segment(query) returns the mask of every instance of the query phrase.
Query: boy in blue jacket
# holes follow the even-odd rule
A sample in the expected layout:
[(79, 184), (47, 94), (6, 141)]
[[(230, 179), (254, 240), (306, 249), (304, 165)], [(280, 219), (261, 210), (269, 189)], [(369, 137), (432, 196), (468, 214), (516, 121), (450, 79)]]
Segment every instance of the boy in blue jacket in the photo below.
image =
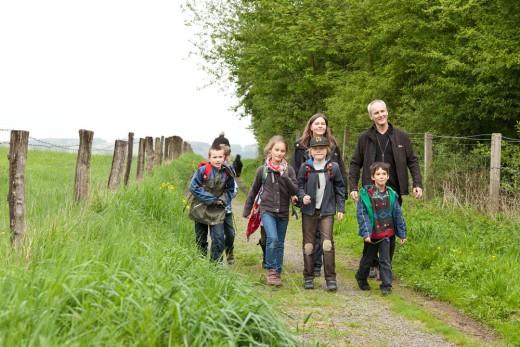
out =
[[(225, 158), (224, 149), (219, 146), (213, 146), (209, 149), (208, 158), (209, 163), (198, 168), (191, 179), (190, 190), (193, 196), (193, 200), (190, 207), (190, 216), (195, 222), (195, 231), (197, 244), (205, 256), (207, 249), (207, 238), (206, 233), (209, 225), (211, 241), (212, 239), (210, 254), (211, 259), (215, 261), (221, 261), (222, 255), (224, 251), (224, 221), (226, 214), (226, 207), (230, 204), (234, 193), (235, 185), (232, 172), (224, 165)], [(192, 213), (191, 209), (196, 209), (201, 208), (208, 212), (205, 214), (200, 214)], [(206, 165), (211, 165), (211, 170), (207, 174)]]
[(359, 234), (364, 240), (367, 251), (362, 257), (360, 261), (359, 268), (355, 276), (360, 290), (371, 290), (367, 280), (373, 260), (379, 253), (380, 273), (381, 283), (380, 288), (383, 295), (387, 295), (391, 293), (392, 283), (392, 265), (390, 255), (390, 238), (395, 235), (400, 238), (400, 244), (406, 243), (406, 225), (398, 201), (397, 193), (391, 188), (386, 185), (389, 178), (389, 173), (390, 167), (388, 163), (376, 162), (370, 166), (371, 179), (375, 183), (363, 187), (360, 192), (360, 198), (357, 205), (357, 216), (359, 227)]

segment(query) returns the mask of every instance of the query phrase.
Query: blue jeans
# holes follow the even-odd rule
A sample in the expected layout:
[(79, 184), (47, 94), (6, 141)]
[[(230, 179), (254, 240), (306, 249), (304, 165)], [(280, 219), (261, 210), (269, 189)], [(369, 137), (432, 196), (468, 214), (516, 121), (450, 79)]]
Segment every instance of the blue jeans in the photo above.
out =
[(265, 259), (267, 269), (275, 269), (278, 273), (282, 273), (282, 268), (284, 252), (284, 243), (288, 224), (288, 220), (279, 219), (267, 213), (261, 213), (261, 220), (267, 236)]
[(224, 224), (212, 225), (207, 225), (199, 222), (195, 222), (195, 228), (196, 240), (197, 244), (203, 255), (206, 255), (207, 251), (208, 242), (207, 241), (207, 231), (209, 226), (209, 231), (211, 239), (211, 245), (210, 254), (211, 260), (218, 261), (222, 261), (222, 255), (224, 251)]
[(232, 254), (234, 249), (235, 231), (233, 224), (233, 214), (231, 213), (227, 213), (225, 217), (224, 223), (225, 245), (225, 249), (226, 255)]

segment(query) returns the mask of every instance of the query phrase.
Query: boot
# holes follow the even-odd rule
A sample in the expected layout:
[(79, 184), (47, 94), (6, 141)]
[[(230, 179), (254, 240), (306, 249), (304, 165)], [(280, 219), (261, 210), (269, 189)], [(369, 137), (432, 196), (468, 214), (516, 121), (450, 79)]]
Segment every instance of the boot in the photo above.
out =
[(275, 269), (270, 269), (268, 270), (267, 279), (267, 285), (276, 286), (280, 286), (282, 285), (280, 275)]
[(234, 263), (234, 252), (232, 249), (231, 252), (230, 250), (228, 254), (227, 252), (227, 264), (229, 265), (233, 265)]

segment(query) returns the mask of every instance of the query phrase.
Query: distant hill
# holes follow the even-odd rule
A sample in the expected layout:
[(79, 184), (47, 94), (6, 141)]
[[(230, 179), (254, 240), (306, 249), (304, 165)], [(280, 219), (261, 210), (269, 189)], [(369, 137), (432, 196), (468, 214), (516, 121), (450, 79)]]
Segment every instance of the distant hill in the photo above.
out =
[[(249, 158), (257, 158), (257, 146), (258, 145), (254, 144), (243, 146), (239, 144), (231, 144), (232, 153), (232, 157), (238, 154), (240, 154), (242, 158), (246, 159)], [(203, 142), (191, 142), (187, 141), (191, 144), (194, 153), (204, 156), (202, 157), (207, 157), (209, 148), (211, 144)]]

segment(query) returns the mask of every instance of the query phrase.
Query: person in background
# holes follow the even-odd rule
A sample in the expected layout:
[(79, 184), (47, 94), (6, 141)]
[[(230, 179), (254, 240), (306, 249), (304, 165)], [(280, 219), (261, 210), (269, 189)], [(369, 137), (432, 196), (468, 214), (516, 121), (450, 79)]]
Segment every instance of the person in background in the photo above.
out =
[(390, 254), (390, 238), (398, 236), (402, 245), (406, 242), (406, 226), (398, 200), (398, 195), (393, 189), (386, 185), (390, 177), (390, 167), (389, 163), (375, 162), (369, 167), (373, 184), (363, 187), (359, 194), (361, 198), (357, 204), (357, 216), (359, 227), (359, 235), (363, 238), (366, 251), (360, 260), (359, 268), (355, 276), (360, 290), (371, 290), (367, 280), (371, 266), (375, 258), (379, 255), (379, 259), (381, 283), (380, 288), (383, 295), (389, 295), (392, 290), (392, 260)]
[[(291, 160), (291, 165), (296, 172), (300, 169), (301, 165), (309, 159), (308, 151), (311, 138), (319, 136), (326, 138), (329, 144), (330, 152), (330, 159), (338, 164), (344, 182), (346, 187), (347, 181), (347, 176), (343, 159), (339, 150), (337, 141), (333, 135), (328, 125), (328, 120), (325, 115), (319, 113), (313, 115), (308, 121), (304, 129), (301, 137), (295, 142)], [(314, 249), (314, 275), (318, 278), (321, 274), (321, 269), (323, 262), (323, 256), (322, 243), (319, 228), (316, 231), (316, 239)], [(292, 201), (296, 204), (296, 198)], [(297, 203), (301, 206), (301, 201)]]
[(243, 165), (242, 161), (241, 160), (241, 156), (238, 154), (237, 154), (233, 162), (234, 163), (232, 163), (236, 173), (236, 177), (240, 177)]
[(345, 211), (345, 185), (338, 164), (329, 159), (330, 152), (329, 143), (326, 137), (314, 137), (310, 139), (309, 149), (310, 159), (301, 166), (297, 176), (299, 188), (298, 199), (303, 202), (301, 206), (303, 239), (302, 244), (304, 263), (304, 289), (314, 289), (314, 269), (315, 259), (314, 248), (316, 236), (316, 230), (320, 231), (323, 249), (324, 274), (328, 291), (337, 291), (337, 285), (335, 267), (335, 253), (333, 237), (334, 215), (338, 214), (338, 221), (342, 221)]
[[(261, 220), (267, 236), (266, 245), (265, 259), (267, 271), (267, 285), (282, 286), (281, 275), (283, 266), (284, 248), (284, 244), (289, 218), (289, 210), (292, 196), (297, 195), (299, 189), (297, 184), (295, 170), (286, 162), (285, 157), (288, 150), (288, 144), (282, 136), (277, 135), (272, 137), (265, 148), (264, 152), (267, 157), (264, 164), (257, 169), (253, 183), (246, 199), (243, 214), (244, 218), (249, 218), (254, 202), (256, 196), (263, 185), (263, 192), (261, 197), (260, 210)], [(264, 166), (267, 166), (266, 178), (264, 183)]]
[[(388, 113), (386, 103), (381, 100), (373, 100), (367, 106), (369, 117), (374, 123), (372, 127), (360, 135), (357, 146), (350, 162), (349, 171), (349, 181), (350, 195), (356, 203), (359, 197), (358, 184), (361, 175), (362, 186), (372, 184), (370, 169), (370, 165), (375, 162), (382, 162), (390, 164), (388, 186), (398, 193), (398, 202), (402, 207), (402, 196), (409, 194), (408, 169), (412, 175), (413, 192), (414, 198), (420, 198), (422, 194), (422, 181), (419, 162), (408, 135), (402, 130), (392, 125), (388, 120)], [(378, 260), (376, 256), (369, 277), (373, 278), (377, 277)], [(390, 237), (390, 257), (393, 258), (395, 247), (395, 237)], [(363, 248), (363, 255), (367, 250)]]

